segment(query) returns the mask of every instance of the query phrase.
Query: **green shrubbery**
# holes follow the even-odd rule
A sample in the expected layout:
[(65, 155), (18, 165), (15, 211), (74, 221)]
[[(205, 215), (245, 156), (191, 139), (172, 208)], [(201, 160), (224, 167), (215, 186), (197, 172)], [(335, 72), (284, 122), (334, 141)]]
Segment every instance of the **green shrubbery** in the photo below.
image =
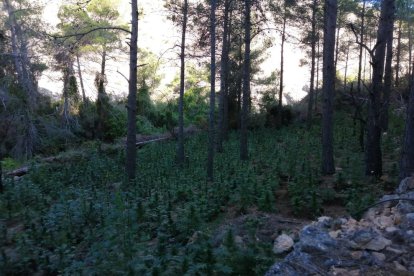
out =
[[(335, 185), (329, 186), (322, 184), (319, 172), (320, 155), (319, 128), (315, 127), (309, 132), (299, 124), (277, 130), (257, 130), (250, 134), (250, 162), (239, 162), (239, 143), (236, 132), (232, 134), (223, 154), (218, 155), (215, 163), (216, 179), (215, 183), (205, 183), (205, 165), (207, 137), (203, 134), (193, 136), (186, 145), (189, 156), (188, 166), (181, 167), (175, 166), (175, 142), (171, 141), (160, 144), (150, 144), (140, 150), (137, 162), (139, 174), (135, 184), (127, 185), (124, 179), (124, 151), (108, 156), (96, 153), (96, 147), (84, 147), (85, 154), (64, 165), (54, 164), (33, 167), (31, 173), (20, 181), (6, 180), (5, 193), (0, 196), (0, 224), (3, 230), (0, 234), (5, 238), (5, 231), (13, 231), (8, 222), (12, 221), (22, 226), (17, 233), (8, 233), (12, 240), (1, 238), (1, 248), (13, 248), (12, 255), (9, 250), (0, 254), (0, 271), (11, 274), (30, 274), (40, 271), (51, 274), (114, 274), (118, 273), (145, 274), (155, 273), (179, 275), (186, 274), (222, 274), (237, 275), (247, 271), (252, 274), (263, 274), (275, 257), (271, 251), (271, 243), (262, 243), (253, 238), (259, 223), (253, 223), (249, 226), (253, 237), (244, 244), (236, 243), (233, 233), (229, 232), (223, 243), (217, 244), (214, 237), (217, 226), (228, 209), (241, 215), (255, 208), (265, 212), (278, 212), (279, 201), (288, 199), (292, 210), (299, 216), (313, 217), (322, 214), (327, 202), (331, 204), (340, 198), (353, 215), (371, 203), (377, 190), (377, 182), (364, 181), (362, 168), (363, 154), (356, 150), (359, 146), (357, 140), (349, 136), (352, 125), (351, 120), (340, 116), (341, 124), (337, 126), (335, 133), (338, 173), (333, 179)], [(287, 198), (278, 197), (276, 191), (287, 188)]]

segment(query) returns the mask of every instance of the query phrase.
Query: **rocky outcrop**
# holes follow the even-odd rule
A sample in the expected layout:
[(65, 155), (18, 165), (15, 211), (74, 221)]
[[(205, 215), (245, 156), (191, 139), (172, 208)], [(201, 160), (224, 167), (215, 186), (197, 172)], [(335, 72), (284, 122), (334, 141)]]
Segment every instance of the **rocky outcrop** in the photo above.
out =
[[(299, 240), (293, 245), (292, 250), (283, 260), (270, 268), (266, 275), (281, 275), (285, 276), (302, 275), (414, 275), (414, 178), (406, 178), (401, 183), (395, 193), (383, 197), (380, 204), (368, 210), (362, 219), (358, 221), (352, 218), (338, 218), (322, 217), (303, 228), (299, 235)], [(275, 242), (275, 248), (279, 240), (286, 240), (278, 237)], [(280, 250), (280, 254), (286, 251)]]

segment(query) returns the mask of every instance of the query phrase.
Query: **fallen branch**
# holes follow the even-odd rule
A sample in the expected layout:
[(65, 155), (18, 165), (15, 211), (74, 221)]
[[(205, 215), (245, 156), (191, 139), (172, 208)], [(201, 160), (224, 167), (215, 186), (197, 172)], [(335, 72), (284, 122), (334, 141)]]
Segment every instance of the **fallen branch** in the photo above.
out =
[(12, 171), (6, 174), (6, 176), (14, 177), (15, 176), (20, 177), (28, 173), (29, 171), (29, 167), (25, 166), (26, 167), (22, 167), (18, 169)]
[(139, 142), (136, 143), (136, 147), (141, 148), (145, 145), (151, 143), (160, 141), (167, 140), (171, 138), (169, 135), (168, 137), (164, 137), (150, 140)]

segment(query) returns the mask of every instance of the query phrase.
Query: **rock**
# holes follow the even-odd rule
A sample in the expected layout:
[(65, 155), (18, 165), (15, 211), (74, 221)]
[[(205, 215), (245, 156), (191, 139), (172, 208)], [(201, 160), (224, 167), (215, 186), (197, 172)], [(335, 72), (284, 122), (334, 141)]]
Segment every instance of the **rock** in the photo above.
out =
[(387, 248), (386, 246), (386, 251), (388, 251), (394, 253), (398, 255), (403, 255), (401, 254), (407, 253), (405, 251), (391, 247), (392, 246), (388, 246)]
[(372, 231), (368, 230), (363, 229), (365, 230), (360, 230), (356, 231), (352, 237), (351, 236), (352, 241), (353, 241), (360, 247), (366, 244), (375, 238), (376, 235), (377, 234)]
[(400, 264), (399, 262), (395, 261), (394, 260), (395, 269), (398, 271), (406, 271), (404, 272), (408, 271), (407, 268)]
[(352, 271), (343, 268), (333, 267), (331, 271), (330, 270), (330, 275), (341, 276), (356, 276), (360, 275), (360, 271), (358, 270), (350, 270)]
[(408, 177), (404, 179), (403, 179), (400, 184), (396, 191), (399, 194), (403, 194), (408, 192), (412, 190), (414, 190), (414, 178), (412, 177)]
[(351, 257), (356, 260), (360, 259), (363, 255), (363, 251), (354, 251), (351, 253)]
[(399, 230), (400, 229), (394, 226), (390, 226), (385, 228), (385, 232), (390, 234), (395, 232)]
[[(414, 202), (412, 201), (404, 200), (400, 200), (397, 206), (398, 211), (402, 214), (413, 213), (414, 213)], [(403, 198), (410, 199), (414, 200), (414, 191), (412, 191), (400, 196)]]
[(374, 251), (379, 251), (384, 249), (384, 248), (392, 243), (391, 240), (389, 240), (381, 236), (380, 236), (376, 238), (375, 238), (366, 244), (363, 248), (366, 249)]
[(383, 213), (382, 211), (382, 215), (387, 216), (391, 216), (391, 208), (384, 208)]
[(323, 227), (328, 228), (330, 228), (332, 224), (333, 220), (331, 217), (324, 216), (317, 218), (318, 224), (319, 224)]
[(375, 225), (379, 227), (381, 229), (386, 229), (384, 228), (389, 227), (393, 225), (394, 225), (394, 223), (393, 218), (392, 218), (388, 216), (381, 216), (373, 220)]
[(312, 225), (307, 225), (300, 233), (300, 242), (296, 244), (295, 250), (296, 249), (304, 252), (313, 253), (317, 252), (322, 253), (328, 253), (331, 249), (335, 249), (337, 245), (335, 240), (329, 236), (329, 234), (316, 227)]
[(281, 234), (283, 235), (278, 236), (275, 241), (274, 243), (273, 250), (274, 253), (279, 254), (285, 253), (291, 250), (294, 244), (294, 243), (293, 239), (289, 236), (285, 234)]
[(375, 258), (381, 262), (384, 262), (386, 258), (385, 254), (377, 252), (373, 252), (372, 254)]
[(329, 234), (333, 239), (337, 239), (339, 235), (341, 232), (341, 230), (338, 230), (334, 231), (330, 231)]

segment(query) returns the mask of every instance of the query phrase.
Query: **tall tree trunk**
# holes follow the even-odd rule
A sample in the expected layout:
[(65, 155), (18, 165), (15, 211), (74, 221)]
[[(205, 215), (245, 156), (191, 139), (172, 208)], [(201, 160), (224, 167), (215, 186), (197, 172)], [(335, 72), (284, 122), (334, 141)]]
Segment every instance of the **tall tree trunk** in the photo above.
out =
[(400, 179), (412, 176), (414, 172), (414, 73), (412, 73), (411, 78), (410, 92), (408, 106), (407, 110), (405, 130), (403, 142), (403, 146), (401, 159), (400, 164)]
[(238, 61), (239, 61), (237, 74), (237, 101), (238, 105), (237, 105), (238, 125), (238, 129), (241, 129), (242, 104), (243, 78), (243, 72), (242, 70), (244, 61), (243, 60), (243, 50), (242, 52), (243, 40), (241, 34), (240, 36), (238, 54)]
[(64, 83), (63, 92), (63, 101), (64, 101), (63, 105), (62, 116), (63, 124), (65, 128), (69, 129), (70, 125), (69, 99), (69, 92), (68, 94), (70, 87), (70, 73), (68, 68), (65, 68), (63, 74)]
[(4, 192), (3, 177), (2, 160), (2, 154), (0, 150), (0, 194), (2, 194)]
[(286, 37), (286, 27), (287, 15), (287, 11), (286, 2), (284, 5), (284, 10), (283, 21), (281, 39), (281, 46), (280, 59), (281, 57), (280, 64), (280, 71), (279, 90), (279, 94), (278, 123), (278, 127), (282, 127), (282, 102), (283, 98), (284, 78), (284, 49)]
[(345, 65), (344, 77), (343, 86), (344, 91), (346, 91), (347, 85), (347, 78), (348, 70), (349, 54), (349, 45), (346, 50)]
[(130, 181), (134, 180), (136, 177), (136, 111), (137, 77), (137, 58), (138, 48), (137, 44), (138, 36), (138, 7), (137, 0), (131, 0), (131, 28), (130, 51), (130, 68), (129, 83), (128, 106), (127, 138), (126, 153), (126, 172), (127, 176)]
[[(228, 141), (229, 137), (229, 87), (230, 87), (228, 82), (230, 70), (229, 69), (229, 64), (227, 64), (227, 68), (225, 77), (226, 81), (225, 87), (224, 108), (223, 118), (224, 122), (223, 127), (223, 139)], [(231, 42), (232, 36), (231, 38), (232, 22), (232, 9), (230, 9), (228, 23), (228, 38), (227, 36), (228, 51), (229, 53), (231, 46)], [(226, 61), (229, 62), (229, 59)]]
[(335, 36), (337, 13), (337, 0), (325, 0), (324, 15), (324, 24), (323, 69), (323, 105), (322, 140), (322, 174), (327, 175), (335, 173), (333, 150), (333, 105), (335, 85), (335, 65), (334, 61), (335, 45)]
[(315, 98), (315, 102), (314, 107), (316, 113), (317, 111), (318, 102), (319, 85), (320, 67), (320, 42), (318, 38), (317, 45), (317, 61), (316, 78), (316, 83)]
[(408, 30), (408, 43), (409, 47), (408, 51), (409, 57), (409, 74), (413, 73), (412, 72), (412, 63), (413, 61), (412, 56), (413, 48), (412, 35), (412, 31), (411, 20), (409, 20)]
[(98, 91), (97, 102), (98, 124), (98, 129), (97, 131), (99, 140), (102, 141), (104, 140), (104, 130), (106, 122), (107, 116), (107, 112), (106, 108), (107, 108), (105, 88), (105, 80), (106, 58), (106, 47), (104, 44), (101, 59), (102, 57), (101, 64), (101, 69), (100, 73), (97, 77)]
[(392, 73), (393, 51), (393, 32), (394, 18), (392, 18), (392, 22), (389, 22), (390, 26), (389, 27), (387, 42), (386, 59), (384, 77), (383, 99), (382, 101), (381, 122), (383, 131), (388, 131), (389, 117), (390, 96), (392, 89)]
[(8, 24), (10, 28), (11, 43), (13, 54), (13, 60), (17, 76), (18, 83), (27, 95), (27, 101), (21, 123), (24, 127), (23, 133), (16, 142), (14, 149), (18, 156), (26, 159), (31, 157), (34, 152), (34, 148), (38, 135), (37, 130), (32, 119), (32, 115), (37, 106), (37, 88), (35, 84), (33, 75), (31, 71), (31, 64), (28, 56), (27, 43), (22, 30), (16, 18), (16, 12), (10, 2), (10, 0), (4, 0), (4, 8), (7, 13), (9, 19)]
[(401, 48), (402, 30), (402, 20), (399, 20), (398, 28), (397, 45), (396, 59), (395, 74), (395, 87), (397, 87), (399, 86), (400, 76), (400, 71), (401, 53)]
[(81, 69), (79, 53), (76, 54), (77, 63), (77, 67), (79, 80), (82, 92), (82, 97), (83, 103), (87, 103), (87, 100), (84, 85), (82, 73)]
[(362, 66), (363, 52), (363, 48), (362, 43), (364, 43), (365, 22), (366, 0), (363, 1), (363, 6), (361, 14), (361, 22), (360, 37), (360, 41), (361, 43), (359, 47), (359, 61), (358, 68), (357, 87), (357, 93), (359, 96), (361, 92), (362, 82)]
[(182, 31), (181, 48), (180, 60), (181, 64), (180, 73), (180, 91), (178, 111), (179, 111), (178, 130), (177, 153), (177, 160), (178, 164), (182, 164), (185, 159), (184, 144), (184, 116), (183, 112), (184, 104), (185, 80), (185, 54), (186, 34), (188, 15), (188, 0), (184, 0), (183, 13)]
[(310, 86), (308, 100), (308, 105), (307, 118), (308, 128), (310, 128), (311, 127), (314, 95), (315, 70), (316, 56), (316, 45), (317, 41), (316, 32), (317, 31), (316, 27), (317, 21), (316, 23), (317, 1), (318, 0), (313, 0), (312, 11), (312, 31), (311, 52), (311, 67), (310, 82)]
[(24, 90), (27, 94), (28, 100), (28, 106), (30, 113), (35, 109), (37, 102), (37, 91), (33, 76), (30, 68), (31, 66), (28, 56), (27, 42), (24, 37), (24, 33), (21, 28), (16, 18), (16, 12), (11, 4), (9, 0), (4, 0), (4, 5), (8, 15), (9, 19), (8, 23), (10, 28), (13, 56), (14, 63), (19, 83)]
[(249, 155), (248, 152), (248, 131), (249, 113), (250, 91), (250, 66), (251, 62), (250, 58), (251, 36), (251, 0), (244, 0), (245, 6), (244, 26), (245, 36), (244, 40), (245, 48), (244, 60), (243, 71), (243, 102), (241, 116), (240, 146), (240, 156), (241, 160), (248, 160)]
[(377, 36), (377, 45), (374, 55), (372, 64), (373, 70), (372, 88), (370, 92), (368, 107), (368, 114), (367, 135), (365, 151), (366, 164), (365, 175), (373, 175), (378, 177), (382, 175), (382, 163), (381, 140), (381, 93), (383, 89), (383, 78), (386, 48), (387, 40), (389, 36), (390, 28), (395, 9), (395, 0), (383, 0), (381, 6), (381, 13)]
[(209, 124), (209, 139), (208, 148), (207, 171), (207, 181), (211, 182), (214, 181), (214, 166), (215, 136), (215, 88), (216, 66), (216, 5), (216, 0), (212, 0), (211, 3), (210, 26), (210, 33), (211, 53), (210, 76), (211, 87), (210, 96), (210, 101)]
[(335, 50), (335, 54), (334, 67), (336, 73), (337, 67), (339, 56), (339, 44), (340, 32), (340, 28), (341, 30), (340, 26), (337, 26), (336, 33), (336, 37), (335, 41), (336, 39)]
[(224, 127), (225, 111), (227, 84), (227, 76), (229, 56), (229, 43), (228, 36), (229, 30), (228, 26), (229, 14), (229, 8), (230, 2), (229, 0), (225, 0), (224, 5), (225, 5), (224, 10), (223, 35), (223, 40), (221, 60), (220, 83), (219, 113), (218, 124), (218, 129), (217, 134), (218, 132), (217, 143), (217, 151), (221, 153), (223, 151)]

